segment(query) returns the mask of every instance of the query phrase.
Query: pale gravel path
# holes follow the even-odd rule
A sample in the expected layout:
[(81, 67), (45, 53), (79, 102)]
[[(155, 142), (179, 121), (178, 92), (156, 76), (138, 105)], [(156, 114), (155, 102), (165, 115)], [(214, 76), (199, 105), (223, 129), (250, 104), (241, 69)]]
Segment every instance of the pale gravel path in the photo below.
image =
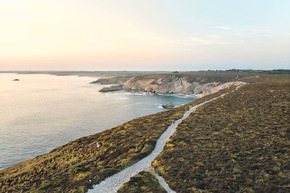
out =
[(193, 112), (199, 107), (205, 104), (206, 103), (216, 99), (216, 98), (209, 100), (198, 105), (194, 106), (184, 113), (183, 117), (175, 122), (175, 124), (171, 124), (168, 128), (160, 137), (157, 141), (155, 148), (149, 155), (133, 165), (112, 176), (107, 178), (99, 184), (95, 185), (94, 185), (93, 189), (89, 189), (87, 193), (115, 193), (121, 186), (123, 184), (129, 181), (131, 177), (146, 169), (151, 166), (151, 162), (160, 154), (164, 147), (166, 143), (166, 142), (173, 134), (176, 130), (177, 126)]
[(163, 177), (159, 175), (154, 171), (154, 175), (158, 181), (161, 186), (169, 193), (177, 193), (175, 191), (171, 189)]

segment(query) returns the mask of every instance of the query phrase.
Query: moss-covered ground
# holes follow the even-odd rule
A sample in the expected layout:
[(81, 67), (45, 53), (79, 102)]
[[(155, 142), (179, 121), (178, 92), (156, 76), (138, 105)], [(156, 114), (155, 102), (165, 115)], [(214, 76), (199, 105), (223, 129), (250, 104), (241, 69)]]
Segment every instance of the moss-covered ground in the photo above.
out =
[(96, 184), (108, 177), (135, 163), (151, 153), (155, 146), (156, 141), (167, 128), (171, 124), (172, 120), (181, 118), (184, 112), (188, 110), (191, 106), (217, 96), (226, 91), (224, 90), (197, 100), (190, 104), (167, 111), (135, 119), (119, 126), (105, 131), (101, 133), (81, 138), (71, 142), (48, 153), (27, 161), (22, 162), (13, 166), (0, 171), (0, 192), (84, 192), (94, 184)]
[(172, 189), (178, 192), (197, 192), (201, 191), (220, 192), (289, 192), (290, 188), (290, 142), (290, 80), (269, 80), (263, 79), (255, 83), (254, 79), (249, 79), (251, 83), (244, 86), (238, 90), (228, 94), (223, 97), (208, 103), (200, 107), (178, 126), (177, 130), (167, 143), (163, 152), (154, 160), (153, 165), (169, 184)]
[(130, 181), (124, 184), (123, 185), (117, 192), (118, 193), (140, 193), (144, 192), (149, 193), (166, 193), (166, 192), (155, 177), (154, 175), (149, 172), (145, 171), (143, 171), (133, 177), (131, 177)]

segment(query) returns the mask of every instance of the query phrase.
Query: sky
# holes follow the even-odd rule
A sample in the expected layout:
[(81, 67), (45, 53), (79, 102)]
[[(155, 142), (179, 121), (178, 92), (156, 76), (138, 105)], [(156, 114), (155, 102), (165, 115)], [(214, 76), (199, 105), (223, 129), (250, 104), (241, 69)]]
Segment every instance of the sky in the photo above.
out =
[(188, 70), (192, 71), (197, 70), (252, 69), (290, 69), (290, 0), (136, 0), (0, 0), (0, 70)]

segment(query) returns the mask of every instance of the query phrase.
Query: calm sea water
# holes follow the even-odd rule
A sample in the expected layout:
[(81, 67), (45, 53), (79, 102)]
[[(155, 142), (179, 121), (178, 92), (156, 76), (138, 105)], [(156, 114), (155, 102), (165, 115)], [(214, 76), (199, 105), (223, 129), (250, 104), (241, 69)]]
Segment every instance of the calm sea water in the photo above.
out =
[[(103, 93), (97, 91), (104, 86), (89, 83), (97, 78), (70, 76), (57, 76), (41, 74), (0, 74), (0, 169), (7, 167), (15, 163), (32, 158), (43, 153), (47, 153), (53, 149), (75, 139), (88, 135), (100, 132), (118, 125), (134, 118), (162, 111), (161, 104), (171, 101), (178, 105), (187, 104), (195, 99), (191, 97), (163, 96), (144, 94), (135, 94), (123, 92)], [(21, 81), (12, 81), (17, 78)]]

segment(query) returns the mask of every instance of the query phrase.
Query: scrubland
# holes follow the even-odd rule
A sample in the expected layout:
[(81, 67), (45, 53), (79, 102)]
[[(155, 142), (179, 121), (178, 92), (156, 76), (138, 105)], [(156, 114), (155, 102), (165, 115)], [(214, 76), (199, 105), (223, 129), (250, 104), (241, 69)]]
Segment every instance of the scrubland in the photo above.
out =
[[(217, 93), (203, 97), (189, 104), (163, 112), (135, 119), (116, 127), (97, 134), (81, 138), (71, 142), (48, 153), (26, 161), (19, 163), (0, 171), (0, 192), (86, 192), (92, 185), (100, 182), (106, 178), (137, 162), (149, 154), (154, 148), (157, 140), (174, 119), (181, 118), (184, 112), (193, 106), (218, 96), (224, 93), (229, 93), (223, 97), (208, 103), (200, 107), (179, 125), (176, 132), (167, 143), (164, 150), (152, 164), (168, 183), (170, 187), (178, 192), (287, 192), (290, 187), (289, 167), (290, 111), (290, 82), (288, 74), (286, 78), (275, 78), (280, 76), (276, 74), (274, 79), (269, 75), (243, 77), (248, 84), (233, 92), (233, 88), (222, 90)], [(133, 192), (139, 188), (151, 188), (149, 192), (155, 192), (159, 186), (152, 175), (143, 172), (134, 178), (119, 191)], [(152, 183), (152, 187), (145, 187), (148, 182)]]
[(173, 137), (168, 141), (164, 150), (153, 163), (153, 165), (169, 184), (171, 188), (179, 192), (197, 192), (201, 191), (216, 192), (288, 192), (290, 187), (289, 165), (290, 155), (289, 149), (290, 129), (290, 80), (265, 80), (245, 85), (238, 90), (228, 94), (221, 98), (206, 104), (200, 107), (178, 126), (177, 130)]

